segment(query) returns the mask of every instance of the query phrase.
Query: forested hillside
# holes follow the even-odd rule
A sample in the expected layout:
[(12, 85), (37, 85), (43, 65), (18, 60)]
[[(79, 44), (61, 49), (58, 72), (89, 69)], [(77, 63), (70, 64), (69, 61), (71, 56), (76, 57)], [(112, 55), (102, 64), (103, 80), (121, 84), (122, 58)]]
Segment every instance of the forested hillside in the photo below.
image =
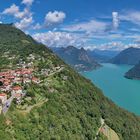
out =
[(122, 51), (116, 56), (110, 60), (111, 63), (118, 64), (124, 64), (133, 65), (138, 64), (138, 63), (140, 60), (140, 48), (137, 48), (132, 47), (128, 48)]
[(125, 77), (131, 79), (135, 79), (140, 80), (140, 62), (137, 64), (125, 74)]

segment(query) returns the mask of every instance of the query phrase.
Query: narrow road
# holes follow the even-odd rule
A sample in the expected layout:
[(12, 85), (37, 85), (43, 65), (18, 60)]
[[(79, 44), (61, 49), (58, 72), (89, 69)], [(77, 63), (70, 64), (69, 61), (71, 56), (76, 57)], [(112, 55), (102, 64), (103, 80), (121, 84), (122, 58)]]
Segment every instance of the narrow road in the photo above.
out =
[(4, 115), (6, 114), (9, 109), (14, 98), (13, 94), (6, 102), (4, 106), (3, 107), (2, 111)]
[(51, 76), (62, 71), (64, 68), (65, 67), (61, 67), (60, 69), (54, 72), (49, 74), (48, 76)]
[(98, 130), (96, 134), (96, 136), (94, 140), (97, 140), (97, 136), (98, 136), (100, 131), (104, 124), (105, 124), (104, 119), (101, 118), (101, 125)]

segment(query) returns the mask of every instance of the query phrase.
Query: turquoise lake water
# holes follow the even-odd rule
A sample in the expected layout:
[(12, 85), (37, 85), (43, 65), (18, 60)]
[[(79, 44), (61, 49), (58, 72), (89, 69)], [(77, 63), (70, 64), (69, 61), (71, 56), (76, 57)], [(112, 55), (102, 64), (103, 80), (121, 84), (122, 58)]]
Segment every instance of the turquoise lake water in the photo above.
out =
[(125, 108), (125, 109), (138, 115), (140, 115), (140, 81), (138, 80), (131, 80), (124, 78), (124, 74), (133, 66), (123, 65), (117, 65), (106, 63), (107, 64), (102, 64), (103, 66), (102, 68), (90, 72), (86, 72), (80, 73), (92, 81), (97, 86), (103, 91), (104, 95), (111, 99), (113, 101), (118, 105), (121, 107)]

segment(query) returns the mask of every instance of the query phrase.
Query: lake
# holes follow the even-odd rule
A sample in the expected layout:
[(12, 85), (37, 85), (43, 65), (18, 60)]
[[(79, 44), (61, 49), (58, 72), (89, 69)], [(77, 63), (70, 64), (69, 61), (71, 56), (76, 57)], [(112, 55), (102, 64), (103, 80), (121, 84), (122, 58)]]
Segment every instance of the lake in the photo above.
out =
[(136, 80), (132, 80), (124, 78), (124, 74), (133, 66), (125, 65), (118, 65), (106, 63), (101, 65), (103, 65), (103, 67), (102, 68), (89, 72), (82, 72), (81, 74), (85, 76), (85, 77), (89, 79), (103, 91), (105, 96), (106, 96), (116, 103), (118, 105), (121, 107), (125, 108), (125, 109), (138, 115), (140, 115), (140, 81)]

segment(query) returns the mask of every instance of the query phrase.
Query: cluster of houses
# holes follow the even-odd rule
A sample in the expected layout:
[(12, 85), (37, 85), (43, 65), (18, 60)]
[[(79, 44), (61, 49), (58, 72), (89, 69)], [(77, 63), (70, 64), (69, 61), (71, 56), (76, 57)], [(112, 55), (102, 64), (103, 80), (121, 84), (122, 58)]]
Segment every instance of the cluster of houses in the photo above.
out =
[[(33, 83), (38, 84), (41, 82), (39, 78), (36, 78), (41, 75), (46, 76), (48, 76), (54, 74), (58, 71), (58, 72), (62, 70), (64, 67), (63, 65), (45, 69), (41, 69), (40, 72), (41, 73), (36, 73), (34, 67), (34, 63), (36, 59), (37, 61), (43, 59), (42, 57), (33, 55), (34, 54), (30, 54), (27, 58), (27, 62), (26, 63), (23, 59), (19, 59), (19, 63), (17, 63), (17, 69), (15, 70), (11, 70), (11, 66), (9, 67), (10, 69), (6, 70), (2, 70), (0, 73), (0, 114), (1, 112), (8, 101), (12, 99), (16, 99), (16, 103), (19, 104), (21, 103), (23, 97), (26, 95), (26, 91), (24, 87), (30, 83)], [(8, 51), (2, 56), (10, 59), (14, 59), (15, 56), (10, 56)], [(37, 77), (33, 75), (38, 75)]]
[(32, 82), (37, 84), (40, 83), (40, 80), (36, 77), (33, 76), (33, 69), (29, 68), (23, 68), (14, 70), (9, 70), (2, 72), (0, 72), (0, 92), (1, 90), (0, 95), (0, 106), (4, 105), (8, 99), (9, 98), (12, 96), (14, 98), (16, 98), (18, 104), (19, 103), (20, 103), (22, 97), (25, 96), (25, 92), (23, 88), (25, 84), (31, 83)]

